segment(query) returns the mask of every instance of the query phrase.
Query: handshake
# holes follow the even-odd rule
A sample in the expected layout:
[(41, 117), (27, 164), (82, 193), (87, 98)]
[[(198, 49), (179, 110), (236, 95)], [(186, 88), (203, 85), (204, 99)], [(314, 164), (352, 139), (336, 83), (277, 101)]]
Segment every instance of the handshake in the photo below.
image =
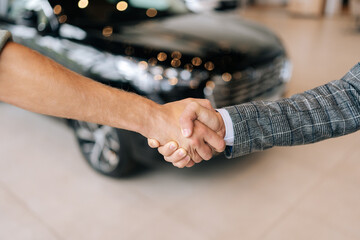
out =
[(148, 136), (148, 145), (153, 148), (158, 148), (159, 153), (163, 155), (166, 161), (170, 162), (175, 166), (181, 168), (188, 167), (192, 167), (195, 163), (199, 163), (203, 160), (209, 160), (217, 152), (223, 152), (225, 148), (225, 143), (224, 139), (226, 130), (224, 122), (221, 115), (213, 109), (209, 101), (204, 99), (188, 99), (156, 106), (158, 111), (153, 111), (157, 114), (150, 118), (150, 124), (151, 128), (148, 133), (143, 135)]

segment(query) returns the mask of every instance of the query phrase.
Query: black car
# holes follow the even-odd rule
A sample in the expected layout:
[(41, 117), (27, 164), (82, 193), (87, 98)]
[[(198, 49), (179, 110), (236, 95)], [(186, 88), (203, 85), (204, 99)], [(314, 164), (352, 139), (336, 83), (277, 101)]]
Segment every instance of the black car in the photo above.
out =
[[(159, 103), (164, 103), (190, 97), (209, 99), (216, 108), (257, 99), (279, 98), (283, 93), (285, 84), (288, 80), (291, 72), (285, 49), (279, 39), (273, 32), (258, 24), (242, 19), (234, 13), (222, 12), (215, 12), (203, 14), (195, 14), (188, 9), (183, 0), (154, 0), (150, 1), (140, 0), (117, 1), (111, 0), (80, 0), (74, 1), (56, 0), (52, 1), (42, 0), (18, 0), (8, 1), (0, 0), (0, 28), (10, 30), (15, 41), (38, 51), (74, 71), (103, 83), (142, 95)], [(86, 122), (70, 121), (84, 156), (94, 169), (108, 176), (122, 176), (132, 171), (138, 163), (148, 163), (154, 159), (161, 159), (156, 152), (148, 147), (145, 138), (136, 133)]]

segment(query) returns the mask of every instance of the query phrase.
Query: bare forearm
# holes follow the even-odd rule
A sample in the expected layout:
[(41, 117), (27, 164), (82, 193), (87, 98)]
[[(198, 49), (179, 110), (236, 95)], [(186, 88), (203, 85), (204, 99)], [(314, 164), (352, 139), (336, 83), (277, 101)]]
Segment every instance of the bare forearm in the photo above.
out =
[(204, 143), (214, 142), (213, 147), (222, 142), (222, 138), (211, 132), (204, 126), (200, 127), (204, 136), (199, 136), (190, 140), (183, 138), (179, 127), (179, 118), (186, 105), (186, 100), (161, 106), (149, 100), (137, 95), (109, 87), (79, 75), (65, 68), (51, 60), (23, 46), (11, 42), (6, 45), (0, 57), (0, 100), (34, 112), (65, 118), (70, 118), (102, 124), (138, 132), (146, 137), (158, 139), (162, 144), (174, 139), (187, 150), (191, 150), (193, 160), (201, 159), (197, 152), (203, 153), (201, 157), (207, 159), (211, 157), (211, 148)]
[(153, 114), (153, 109), (157, 106), (153, 102), (137, 95), (112, 88), (91, 80), (75, 73), (65, 68), (51, 60), (27, 48), (15, 43), (8, 43), (4, 49), (0, 56), (0, 100), (37, 113), (75, 119), (109, 125), (116, 127), (139, 132), (146, 136), (148, 126), (151, 122), (144, 120), (144, 116), (149, 117)]

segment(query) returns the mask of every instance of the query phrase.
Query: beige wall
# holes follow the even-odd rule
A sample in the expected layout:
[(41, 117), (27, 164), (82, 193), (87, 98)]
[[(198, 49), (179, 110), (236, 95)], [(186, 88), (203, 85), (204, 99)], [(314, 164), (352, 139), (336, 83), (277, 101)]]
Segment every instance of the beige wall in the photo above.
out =
[(297, 14), (311, 15), (315, 16), (319, 16), (323, 13), (324, 5), (325, 0), (290, 0), (288, 6), (290, 12)]
[(257, 0), (256, 2), (260, 4), (284, 4), (288, 2), (288, 0)]

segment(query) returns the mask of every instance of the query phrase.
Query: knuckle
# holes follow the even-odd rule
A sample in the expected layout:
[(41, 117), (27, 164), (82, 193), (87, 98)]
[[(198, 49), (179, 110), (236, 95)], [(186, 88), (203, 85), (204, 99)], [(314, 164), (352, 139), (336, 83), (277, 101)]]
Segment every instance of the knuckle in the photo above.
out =
[(198, 155), (194, 157), (193, 160), (195, 163), (200, 163), (203, 159), (199, 156)]
[(164, 155), (164, 152), (163, 147), (159, 147), (158, 150), (158, 152), (162, 155)]
[(195, 162), (193, 161), (191, 161), (185, 166), (189, 168), (195, 165)]
[(204, 160), (208, 161), (209, 160), (212, 158), (212, 154), (208, 152), (207, 152), (204, 157)]
[(172, 164), (176, 167), (180, 168), (184, 168), (184, 164), (182, 162), (179, 162)]
[(158, 152), (165, 157), (169, 157), (171, 156), (173, 152), (166, 147), (167, 146), (163, 146), (158, 148)]
[(225, 150), (226, 146), (226, 145), (225, 141), (221, 141), (220, 146), (220, 151), (223, 152)]
[(214, 150), (217, 152), (223, 152), (225, 150), (226, 146), (226, 144), (224, 140), (220, 140), (222, 141), (218, 141), (216, 145), (214, 146)]
[(155, 143), (153, 139), (149, 139), (147, 140), (149, 147), (153, 148), (157, 147), (155, 145)]
[(164, 160), (167, 162), (172, 162), (170, 158), (168, 157), (164, 157)]
[(199, 104), (197, 102), (193, 101), (189, 104), (189, 109), (193, 110), (194, 111), (198, 108)]
[(207, 107), (212, 108), (211, 102), (207, 99), (204, 99), (204, 103)]
[(199, 159), (194, 159), (193, 161), (196, 163), (200, 163), (202, 161)]
[(189, 151), (189, 156), (195, 163), (196, 159), (197, 161), (198, 155), (195, 150), (196, 149), (191, 148)]
[(196, 138), (192, 138), (191, 140), (190, 138), (190, 143), (192, 147), (195, 147), (200, 145), (200, 140)]

